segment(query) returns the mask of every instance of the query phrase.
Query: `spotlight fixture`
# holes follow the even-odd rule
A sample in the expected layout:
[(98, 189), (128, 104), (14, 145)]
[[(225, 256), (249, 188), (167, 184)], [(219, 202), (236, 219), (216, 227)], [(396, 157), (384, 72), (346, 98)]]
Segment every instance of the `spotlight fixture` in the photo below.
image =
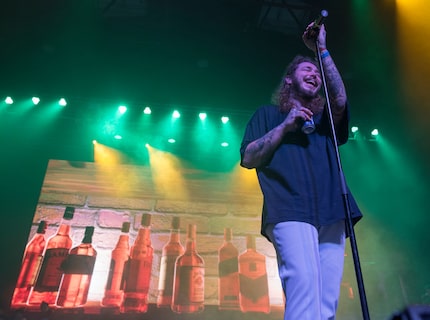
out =
[(9, 105), (13, 104), (14, 101), (13, 100), (9, 95), (7, 98), (6, 96), (5, 103)]
[(379, 134), (379, 133), (378, 129), (374, 129), (371, 131), (371, 135), (374, 137), (378, 136)]
[(38, 105), (40, 101), (40, 98), (38, 97), (32, 97), (32, 101), (34, 105)]
[(65, 98), (61, 98), (58, 102), (59, 105), (62, 106), (66, 106), (67, 104), (67, 102)]
[(172, 117), (176, 119), (180, 117), (181, 116), (179, 112), (180, 111), (174, 110), (172, 114)]
[(127, 111), (127, 107), (123, 105), (120, 105), (118, 108), (118, 112), (121, 114), (123, 114)]

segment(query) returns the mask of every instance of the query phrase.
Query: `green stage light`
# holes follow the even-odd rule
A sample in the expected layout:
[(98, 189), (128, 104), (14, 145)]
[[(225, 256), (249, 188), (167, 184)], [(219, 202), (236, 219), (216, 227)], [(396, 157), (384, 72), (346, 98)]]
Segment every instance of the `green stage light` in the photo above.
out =
[(40, 98), (36, 97), (32, 97), (32, 101), (34, 105), (38, 105), (40, 101)]
[(120, 114), (124, 114), (127, 110), (127, 107), (123, 105), (122, 105), (118, 107), (118, 111)]
[(13, 100), (10, 96), (6, 97), (5, 102), (5, 103), (10, 105), (13, 104)]
[(202, 121), (206, 119), (207, 118), (207, 114), (205, 113), (199, 113), (199, 117)]
[(61, 98), (58, 102), (59, 105), (62, 106), (66, 106), (67, 104), (67, 102), (65, 98)]
[(358, 132), (359, 128), (356, 126), (352, 126), (351, 128), (351, 132), (354, 133)]
[(181, 116), (179, 112), (180, 111), (174, 110), (172, 114), (172, 117), (176, 119), (180, 117)]
[(228, 147), (229, 145), (229, 143), (227, 142), (222, 142), (221, 145), (223, 147)]
[(169, 143), (173, 143), (172, 144), (176, 142), (176, 140), (172, 138), (169, 138), (168, 141)]
[(371, 131), (371, 135), (374, 137), (378, 136), (379, 134), (379, 133), (378, 129), (374, 129)]
[(147, 106), (147, 107), (144, 108), (143, 113), (146, 114), (151, 114), (152, 113), (151, 108)]
[(113, 137), (117, 140), (121, 140), (122, 138), (122, 136), (118, 134), (117, 134)]
[(225, 116), (222, 116), (221, 119), (222, 123), (225, 124), (229, 121), (229, 117)]

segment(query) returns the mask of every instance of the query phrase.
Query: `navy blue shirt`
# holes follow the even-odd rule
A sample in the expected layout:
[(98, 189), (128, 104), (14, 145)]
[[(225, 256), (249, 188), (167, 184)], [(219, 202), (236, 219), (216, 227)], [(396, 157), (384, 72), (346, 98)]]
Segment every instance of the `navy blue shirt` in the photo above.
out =
[[(346, 213), (340, 180), (338, 163), (333, 142), (331, 136), (331, 131), (326, 111), (314, 115), (316, 129), (313, 133), (306, 135), (300, 131), (287, 133), (269, 161), (256, 169), (264, 201), (263, 205), (261, 233), (265, 236), (265, 227), (269, 224), (274, 224), (286, 221), (297, 221), (309, 223), (317, 227), (331, 224), (346, 218)], [(246, 148), (249, 143), (261, 137), (284, 121), (288, 113), (281, 113), (278, 106), (268, 105), (258, 109), (247, 124), (240, 151), (242, 160)], [(342, 120), (336, 128), (336, 134), (339, 146), (348, 140), (348, 111), (346, 111)], [(348, 190), (348, 197), (354, 223), (360, 219), (361, 213), (355, 201)]]

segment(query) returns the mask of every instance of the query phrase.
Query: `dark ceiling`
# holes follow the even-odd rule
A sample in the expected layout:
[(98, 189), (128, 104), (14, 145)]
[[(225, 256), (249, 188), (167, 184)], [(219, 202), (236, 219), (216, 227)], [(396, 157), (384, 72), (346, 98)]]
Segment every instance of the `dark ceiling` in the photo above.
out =
[(296, 53), (307, 53), (299, 38), (306, 25), (316, 17), (321, 9), (328, 9), (330, 14), (327, 24), (332, 25), (329, 42), (333, 48), (344, 34), (335, 25), (340, 23), (347, 28), (344, 15), (345, 5), (333, 5), (336, 1), (319, 1), (195, 0), (113, 0), (85, 1), (49, 0), (35, 1), (15, 0), (7, 4), (2, 2), (0, 31), (2, 68), (4, 76), (1, 81), (2, 93), (20, 95), (59, 95), (87, 99), (124, 99), (143, 103), (174, 104), (229, 109), (255, 108), (259, 103), (266, 102), (288, 60)]

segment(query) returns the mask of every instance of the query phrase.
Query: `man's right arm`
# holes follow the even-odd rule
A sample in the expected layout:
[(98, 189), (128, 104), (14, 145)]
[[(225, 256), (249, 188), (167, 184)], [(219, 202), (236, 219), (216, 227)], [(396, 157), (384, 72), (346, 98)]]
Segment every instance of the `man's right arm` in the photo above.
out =
[(262, 165), (268, 161), (272, 156), (277, 147), (279, 146), (283, 138), (286, 126), (284, 122), (279, 125), (265, 134), (264, 136), (249, 143), (246, 148), (242, 157), (241, 164), (243, 167), (251, 169), (252, 168), (256, 168)]

